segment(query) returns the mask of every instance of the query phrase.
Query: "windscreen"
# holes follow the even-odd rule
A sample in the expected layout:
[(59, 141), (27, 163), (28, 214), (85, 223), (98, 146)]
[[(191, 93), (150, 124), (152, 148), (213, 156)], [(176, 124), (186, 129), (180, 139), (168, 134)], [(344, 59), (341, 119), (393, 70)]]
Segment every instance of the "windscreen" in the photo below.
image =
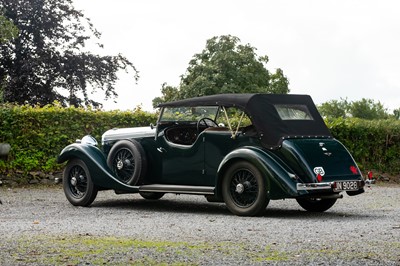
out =
[(210, 118), (215, 120), (218, 110), (218, 106), (199, 106), (195, 107), (165, 107), (159, 121), (197, 121), (202, 118)]

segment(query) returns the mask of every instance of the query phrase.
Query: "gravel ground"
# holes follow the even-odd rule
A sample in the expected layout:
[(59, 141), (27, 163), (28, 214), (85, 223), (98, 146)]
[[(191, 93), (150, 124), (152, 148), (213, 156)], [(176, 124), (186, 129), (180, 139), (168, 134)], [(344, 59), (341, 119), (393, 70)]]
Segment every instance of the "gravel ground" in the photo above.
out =
[(138, 195), (116, 195), (111, 191), (100, 192), (91, 208), (75, 207), (68, 203), (60, 186), (9, 189), (0, 187), (0, 265), (160, 265), (268, 265), (400, 265), (400, 186), (385, 187), (377, 185), (360, 196), (350, 197), (345, 195), (329, 211), (320, 214), (304, 212), (294, 200), (271, 201), (263, 217), (240, 217), (232, 215), (223, 204), (209, 203), (202, 196), (168, 195), (157, 201), (144, 200)]

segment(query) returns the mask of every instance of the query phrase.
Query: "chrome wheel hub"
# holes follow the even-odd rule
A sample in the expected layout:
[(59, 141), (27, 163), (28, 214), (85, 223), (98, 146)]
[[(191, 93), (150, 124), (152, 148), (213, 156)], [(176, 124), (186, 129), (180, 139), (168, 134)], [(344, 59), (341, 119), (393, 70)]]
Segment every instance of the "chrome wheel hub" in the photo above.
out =
[(122, 160), (120, 160), (116, 163), (118, 164), (116, 165), (118, 170), (121, 170), (124, 166), (124, 164)]
[(245, 188), (243, 184), (240, 183), (236, 185), (236, 190), (234, 191), (240, 194), (242, 194), (243, 193)]
[(77, 178), (76, 177), (72, 177), (70, 181), (71, 185), (75, 187), (77, 184)]

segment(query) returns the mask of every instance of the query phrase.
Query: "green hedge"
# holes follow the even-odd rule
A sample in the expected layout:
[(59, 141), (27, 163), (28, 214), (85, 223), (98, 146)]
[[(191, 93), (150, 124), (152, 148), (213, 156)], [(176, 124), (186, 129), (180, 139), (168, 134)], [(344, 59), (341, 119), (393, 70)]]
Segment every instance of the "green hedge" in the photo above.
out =
[[(131, 111), (103, 111), (87, 110), (80, 108), (65, 108), (55, 105), (50, 105), (42, 108), (27, 106), (21, 106), (1, 105), (0, 110), (0, 143), (8, 143), (13, 147), (7, 160), (0, 159), (0, 174), (13, 172), (26, 173), (33, 171), (53, 172), (59, 170), (61, 166), (56, 163), (57, 154), (67, 145), (87, 134), (91, 134), (99, 141), (106, 130), (116, 127), (126, 127), (147, 126), (151, 123), (156, 123), (157, 114), (145, 112), (139, 109)], [(364, 171), (373, 169), (398, 175), (400, 171), (400, 120), (387, 120), (369, 121), (357, 119), (338, 119), (325, 121), (334, 136), (346, 146)]]
[(4, 105), (0, 107), (0, 143), (4, 142), (10, 144), (12, 148), (7, 160), (0, 160), (0, 173), (11, 172), (16, 171), (26, 173), (33, 171), (41, 171), (46, 172), (59, 170), (61, 166), (56, 163), (56, 159), (61, 150), (67, 145), (74, 142), (87, 134), (91, 134), (100, 142), (101, 136), (106, 130), (117, 127), (126, 127), (147, 126), (151, 123), (155, 123), (157, 118), (156, 114), (145, 112), (140, 109), (136, 109), (132, 111), (106, 111), (87, 110), (80, 108), (65, 108), (55, 105), (48, 105), (43, 108), (27, 106), (18, 106)]
[(334, 136), (346, 146), (351, 153), (362, 170), (366, 171), (371, 170), (375, 170), (392, 174), (400, 174), (400, 121), (392, 119), (382, 120), (365, 120), (353, 118), (349, 118), (343, 119), (338, 119), (326, 120), (326, 124)]

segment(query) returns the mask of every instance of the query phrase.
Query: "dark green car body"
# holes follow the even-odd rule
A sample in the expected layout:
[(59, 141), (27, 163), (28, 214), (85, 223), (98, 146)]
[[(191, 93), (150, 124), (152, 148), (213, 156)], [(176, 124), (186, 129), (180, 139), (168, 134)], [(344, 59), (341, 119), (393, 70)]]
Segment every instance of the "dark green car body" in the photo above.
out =
[[(98, 190), (112, 189), (119, 193), (140, 193), (143, 197), (156, 199), (167, 193), (205, 195), (209, 201), (225, 202), (232, 212), (239, 215), (258, 215), (264, 210), (270, 200), (290, 198), (295, 198), (304, 209), (311, 211), (324, 211), (330, 208), (345, 190), (350, 195), (357, 195), (364, 191), (364, 179), (352, 156), (342, 144), (331, 136), (310, 97), (305, 95), (226, 94), (194, 98), (160, 105), (160, 115), (157, 125), (147, 127), (109, 130), (103, 135), (101, 150), (91, 137), (85, 137), (81, 142), (69, 145), (61, 153), (58, 159), (60, 163), (67, 161), (73, 162), (64, 173), (64, 192), (73, 205), (88, 206), (96, 196), (89, 195), (91, 186), (97, 195)], [(229, 124), (217, 124), (218, 114)], [(233, 118), (228, 117), (228, 113), (233, 114)]]

